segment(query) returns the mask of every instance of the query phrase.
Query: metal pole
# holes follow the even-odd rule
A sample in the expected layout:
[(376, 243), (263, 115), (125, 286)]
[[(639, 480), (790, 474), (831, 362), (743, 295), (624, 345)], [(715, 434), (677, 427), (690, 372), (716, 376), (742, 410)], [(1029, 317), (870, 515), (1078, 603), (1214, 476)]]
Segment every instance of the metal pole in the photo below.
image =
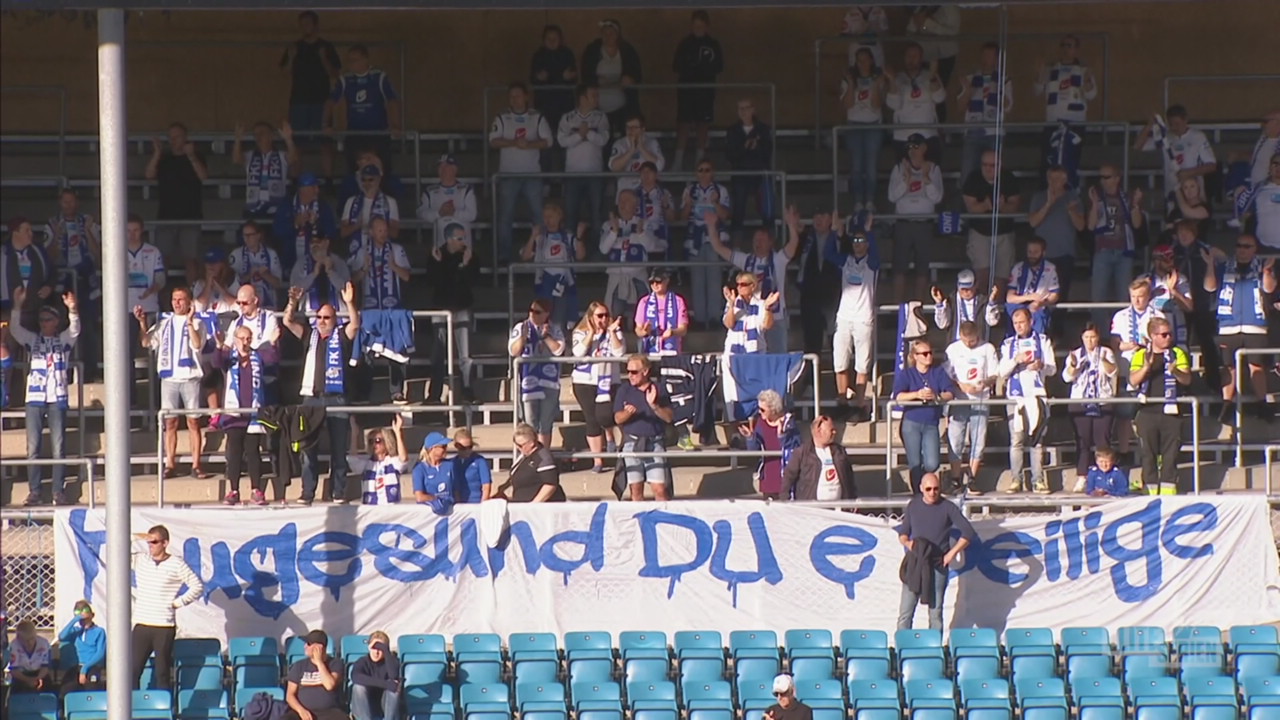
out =
[(96, 509), (94, 463), (92, 459), (84, 459), (85, 474), (86, 476), (85, 480), (88, 490), (88, 505), (90, 510)]
[(832, 178), (832, 196), (831, 212), (838, 214), (839, 204), (838, 205), (839, 183), (838, 134), (839, 130), (839, 126), (833, 126), (831, 133), (831, 156)]
[[(1235, 462), (1235, 467), (1243, 467), (1242, 399), (1243, 395), (1242, 369), (1244, 365), (1242, 358), (1247, 353), (1247, 349), (1237, 351), (1234, 363), (1234, 371), (1235, 375), (1232, 381), (1235, 390), (1234, 394), (1235, 406), (1235, 418), (1234, 437), (1236, 449)], [(1258, 399), (1265, 403), (1265, 397)]]
[[(813, 109), (814, 121), (815, 149), (820, 149), (821, 131), (821, 83), (820, 79), (821, 67), (821, 52), (822, 38), (814, 40), (814, 105)], [(775, 129), (777, 126), (777, 117), (773, 118)]]
[(1199, 440), (1200, 420), (1199, 416), (1200, 408), (1200, 402), (1198, 397), (1192, 396), (1191, 401), (1191, 409), (1193, 414), (1192, 423), (1193, 483), (1193, 493), (1199, 495), (1201, 491), (1200, 447)]
[[(131, 666), (131, 647), (127, 639), (131, 634), (131, 484), (129, 449), (131, 349), (128, 344), (126, 209), (127, 204), (125, 70), (125, 26), (123, 9), (98, 10), (98, 69), (103, 279), (104, 303), (104, 373), (106, 393), (104, 412), (107, 494), (111, 501), (106, 510), (107, 545), (106, 552), (107, 595), (106, 622), (108, 636), (117, 639), (107, 647), (107, 664), (118, 673)], [(132, 685), (118, 678), (108, 686), (108, 720), (132, 720)]]
[[(164, 444), (166, 413), (165, 409), (159, 409), (156, 416), (157, 436), (156, 454), (157, 460), (157, 507), (163, 508), (164, 504), (165, 457)], [(171, 459), (176, 467), (179, 453), (175, 449), (175, 456)], [(193, 466), (199, 463), (199, 458), (193, 458)], [(174, 420), (177, 421), (177, 415)]]
[(892, 404), (890, 403), (885, 405), (885, 412), (884, 416), (886, 429), (885, 452), (886, 453), (885, 460), (886, 469), (885, 474), (885, 497), (889, 499), (892, 495), (892, 481), (895, 468), (893, 459), (892, 440), (893, 430), (892, 425), (893, 419)]

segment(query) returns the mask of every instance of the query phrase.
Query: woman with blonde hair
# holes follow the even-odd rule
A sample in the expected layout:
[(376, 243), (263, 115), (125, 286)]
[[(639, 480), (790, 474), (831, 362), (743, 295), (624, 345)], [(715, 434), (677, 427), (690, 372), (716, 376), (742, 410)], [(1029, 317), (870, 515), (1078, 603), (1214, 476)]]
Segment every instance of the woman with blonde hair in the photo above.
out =
[[(611, 453), (616, 447), (616, 439), (614, 435), (613, 398), (618, 381), (618, 365), (611, 362), (588, 362), (574, 366), (572, 374), (573, 392), (585, 416), (587, 444), (592, 453), (604, 452), (607, 444)], [(626, 351), (621, 328), (622, 316), (611, 317), (609, 309), (602, 302), (592, 302), (572, 333), (572, 352), (575, 357), (584, 358), (622, 357)], [(606, 472), (603, 458), (595, 458), (592, 471), (598, 473)]]
[(362, 503), (369, 505), (400, 503), (401, 497), (401, 475), (408, 469), (409, 458), (403, 435), (403, 417), (395, 413), (390, 428), (377, 428), (367, 432), (365, 450), (362, 456), (357, 445), (358, 434), (352, 434), (352, 441), (350, 465), (351, 471), (360, 475), (362, 479)]
[(453, 440), (455, 453), (452, 459), (454, 470), (454, 495), (457, 503), (478, 503), (491, 498), (493, 488), (491, 471), (488, 460), (475, 449), (475, 442), (469, 429), (461, 428), (455, 434)]

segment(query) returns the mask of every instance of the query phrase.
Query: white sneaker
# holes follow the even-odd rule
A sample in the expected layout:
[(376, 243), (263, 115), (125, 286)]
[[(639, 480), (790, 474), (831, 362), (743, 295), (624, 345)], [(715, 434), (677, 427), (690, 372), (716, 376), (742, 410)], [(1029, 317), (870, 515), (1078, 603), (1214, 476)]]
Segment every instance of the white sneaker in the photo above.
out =
[(1087, 478), (1082, 476), (1078, 476), (1072, 490), (1073, 493), (1085, 493), (1087, 486)]

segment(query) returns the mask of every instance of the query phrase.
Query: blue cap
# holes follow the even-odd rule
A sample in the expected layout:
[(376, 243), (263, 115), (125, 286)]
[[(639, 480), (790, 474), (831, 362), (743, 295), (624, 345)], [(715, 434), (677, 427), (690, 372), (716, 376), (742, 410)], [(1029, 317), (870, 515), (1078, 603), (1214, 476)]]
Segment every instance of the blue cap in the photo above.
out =
[(361, 176), (366, 177), (380, 177), (382, 174), (381, 170), (377, 165), (371, 164), (367, 164), (361, 170)]
[(224, 251), (221, 247), (214, 246), (206, 250), (203, 256), (203, 261), (206, 263), (212, 263), (225, 262), (226, 256)]
[(444, 164), (456, 166), (458, 165), (456, 158), (451, 154), (446, 153), (441, 155), (438, 161), (438, 164)]
[(957, 288), (964, 289), (973, 288), (975, 285), (975, 275), (973, 271), (965, 269), (958, 274), (957, 283)]
[(319, 184), (319, 178), (313, 173), (307, 172), (300, 175), (297, 183), (299, 187), (317, 187)]
[(430, 432), (423, 441), (422, 449), (427, 450), (439, 446), (446, 446), (449, 444), (449, 440), (442, 434), (438, 432)]

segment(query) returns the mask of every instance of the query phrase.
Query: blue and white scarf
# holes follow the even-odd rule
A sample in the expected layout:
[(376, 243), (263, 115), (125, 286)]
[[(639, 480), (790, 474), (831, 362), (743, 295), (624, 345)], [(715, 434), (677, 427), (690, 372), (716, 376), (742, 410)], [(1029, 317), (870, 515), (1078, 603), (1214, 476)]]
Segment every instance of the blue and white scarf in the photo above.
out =
[(1062, 105), (1070, 112), (1082, 112), (1086, 109), (1084, 103), (1080, 101), (1083, 97), (1083, 93), (1085, 74), (1085, 66), (1078, 64), (1067, 65), (1059, 64), (1049, 70), (1046, 86), (1046, 104), (1051, 107)]
[[(1084, 367), (1084, 371), (1077, 376), (1073, 384), (1080, 397), (1086, 399), (1094, 399), (1110, 397), (1111, 393), (1106, 391), (1110, 386), (1104, 383), (1104, 376), (1101, 365), (1102, 351), (1100, 347), (1091, 354), (1082, 346), (1074, 352), (1077, 368)], [(1102, 405), (1095, 403), (1086, 403), (1083, 411), (1086, 416), (1093, 417), (1099, 417), (1102, 413)]]
[[(1014, 375), (1010, 378), (1007, 393), (1009, 398), (1021, 398), (1026, 396), (1043, 394), (1043, 380), (1039, 371), (1034, 372), (1024, 369), (1015, 369)], [(1033, 331), (1028, 337), (1022, 338), (1014, 336), (1005, 340), (1005, 355), (1016, 360), (1023, 352), (1028, 350), (1032, 351), (1032, 360), (1043, 360), (1041, 334)], [(1024, 376), (1031, 381), (1031, 387), (1023, 387)], [(1021, 362), (1017, 361), (1020, 367)]]
[[(336, 327), (325, 341), (324, 354), (324, 363), (325, 371), (323, 392), (328, 395), (342, 395), (344, 391), (344, 381), (345, 363), (343, 357), (340, 333), (344, 331), (340, 328)], [(307, 395), (314, 391), (315, 383), (314, 373), (315, 369), (315, 355), (318, 351), (321, 338), (319, 331), (313, 328), (310, 334), (309, 343), (302, 383), (303, 394)]]
[[(224, 396), (224, 407), (230, 410), (240, 409), (240, 387), (242, 371), (240, 365), (241, 357), (236, 351), (232, 351), (230, 363), (226, 373), (226, 384)], [(251, 409), (259, 409), (265, 405), (263, 387), (264, 373), (263, 364), (259, 353), (252, 349), (248, 355), (252, 389)], [(248, 432), (256, 434), (264, 433), (264, 429), (255, 413), (248, 416), (249, 420)]]
[[(977, 72), (970, 76), (968, 99), (965, 116), (965, 122), (974, 123), (995, 122), (998, 114), (1000, 90), (1000, 78), (998, 72), (986, 73)], [(968, 131), (972, 135), (982, 135), (995, 130), (978, 129)]]
[(300, 227), (295, 226), (295, 237), (294, 258), (302, 258), (309, 256), (310, 246), (311, 241), (318, 228), (317, 227), (320, 210), (319, 198), (307, 204), (302, 204), (298, 199), (296, 192), (294, 196), (293, 213), (294, 218), (303, 213), (312, 213), (317, 220), (306, 224)]
[(717, 212), (725, 199), (723, 194), (717, 200), (712, 200), (713, 193), (722, 193), (720, 183), (712, 183), (705, 187), (695, 182), (689, 186), (689, 196), (692, 206), (684, 245), (690, 254), (698, 252), (707, 239), (708, 228), (702, 217), (708, 212)]
[(728, 332), (727, 342), (730, 354), (743, 354), (765, 352), (764, 339), (764, 334), (760, 327), (762, 315), (762, 303), (753, 301), (749, 302), (739, 297), (732, 301), (735, 312), (735, 319), (734, 328)]
[[(1228, 263), (1224, 270), (1219, 290), (1216, 314), (1220, 328), (1259, 327), (1265, 328), (1267, 323), (1264, 304), (1262, 283), (1263, 263), (1262, 258), (1255, 258), (1242, 275), (1238, 271), (1238, 263), (1233, 261)], [(1237, 295), (1250, 304), (1237, 308), (1235, 302)]]
[[(329, 276), (327, 272), (322, 273), (326, 280), (329, 288), (327, 295), (322, 295), (320, 291), (320, 277), (319, 275), (308, 290), (308, 305), (305, 311), (313, 313), (325, 304), (331, 305), (335, 308), (339, 307), (337, 286)], [(316, 261), (309, 251), (305, 256), (306, 270), (309, 275), (316, 267)]]
[(230, 258), (234, 260), (231, 269), (242, 283), (249, 283), (255, 288), (263, 307), (275, 307), (275, 289), (265, 280), (250, 280), (253, 270), (260, 269), (278, 275), (279, 271), (272, 265), (271, 250), (264, 245), (260, 245), (257, 252), (252, 251), (246, 246), (242, 245), (237, 252), (232, 252)]
[[(1178, 414), (1178, 406), (1176, 402), (1178, 396), (1177, 381), (1173, 372), (1176, 356), (1175, 349), (1171, 348), (1162, 353), (1164, 361), (1163, 374), (1161, 387), (1162, 397), (1165, 403), (1162, 411), (1166, 414), (1174, 415)], [(1140, 398), (1144, 400), (1151, 394), (1152, 384), (1152, 378), (1148, 376), (1138, 389)], [(1147, 352), (1152, 352), (1148, 348)]]
[(551, 231), (544, 228), (536, 244), (535, 251), (535, 262), (545, 267), (540, 272), (537, 282), (539, 296), (543, 297), (558, 298), (562, 297), (567, 289), (575, 284), (574, 274), (567, 266), (573, 262), (576, 240), (573, 234), (563, 230)]
[(393, 255), (392, 245), (388, 240), (380, 249), (376, 243), (372, 243), (366, 250), (367, 259), (364, 302), (367, 309), (389, 309), (398, 308), (401, 303), (401, 295), (400, 278), (390, 267)]
[(679, 300), (675, 293), (667, 292), (664, 303), (660, 308), (657, 293), (651, 293), (644, 298), (644, 319), (651, 329), (649, 335), (641, 339), (641, 353), (651, 355), (674, 355), (679, 352), (680, 342), (678, 337), (673, 336), (665, 340), (660, 339), (663, 331), (669, 329), (674, 331), (679, 325)]
[(93, 270), (93, 259), (88, 247), (89, 227), (88, 217), (83, 214), (77, 214), (69, 219), (60, 215), (50, 219), (49, 227), (52, 232), (61, 225), (63, 232), (55, 238), (59, 245), (62, 269), (86, 272)]
[[(179, 316), (172, 313), (162, 313), (159, 322), (159, 337), (157, 353), (157, 367), (159, 377), (163, 380), (172, 379), (176, 368), (198, 369), (198, 360), (190, 345), (189, 328), (187, 316)], [(175, 324), (177, 328), (176, 333), (174, 328)]]
[(68, 393), (66, 371), (72, 348), (71, 344), (62, 342), (59, 336), (50, 337), (39, 336), (29, 348), (29, 368), (26, 393), (27, 403), (34, 406), (47, 406), (46, 395), (51, 384), (54, 393), (56, 405), (66, 408), (68, 400)]
[[(775, 270), (772, 251), (768, 257), (761, 258), (753, 254), (748, 254), (743, 264), (743, 271), (756, 275), (759, 287), (757, 293), (762, 299), (766, 298), (774, 292), (779, 290), (774, 277)], [(779, 301), (769, 308), (773, 312), (778, 312), (782, 303), (780, 295)]]
[[(1171, 324), (1175, 339), (1175, 344), (1179, 346), (1186, 346), (1187, 340), (1187, 325), (1184, 312), (1175, 299), (1172, 292), (1173, 288), (1169, 285), (1168, 276), (1161, 277), (1153, 270), (1149, 275), (1152, 282), (1152, 303)], [(1184, 295), (1190, 292), (1189, 282), (1185, 276), (1179, 276), (1180, 284), (1186, 283)]]
[[(558, 364), (529, 362), (520, 364), (521, 388), (521, 400), (540, 400), (547, 397), (548, 392), (556, 393), (559, 389), (560, 370)], [(542, 337), (535, 325), (527, 321), (513, 328), (512, 338), (519, 337), (522, 332), (526, 337), (521, 357), (532, 358), (542, 342)]]
[[(368, 234), (368, 227), (375, 218), (381, 218), (389, 223), (391, 219), (389, 202), (385, 193), (379, 191), (372, 199), (363, 194), (354, 196), (349, 203), (350, 207), (346, 221), (360, 226), (360, 230), (353, 234), (350, 244), (349, 256), (354, 257), (362, 246), (373, 243)], [(368, 216), (368, 224), (364, 223), (363, 212), (366, 203), (370, 203), (370, 210)]]
[[(583, 363), (575, 366), (575, 371), (580, 374), (584, 373), (590, 376), (596, 385), (596, 403), (611, 402), (610, 392), (615, 382), (615, 376), (612, 365), (608, 363)], [(610, 357), (614, 355), (612, 341), (614, 330), (607, 329), (603, 332), (593, 334), (588, 339), (588, 352), (587, 357), (592, 358)]]
[(255, 149), (249, 152), (246, 165), (247, 207), (251, 212), (267, 210), (286, 195), (286, 167), (283, 153), (274, 150), (263, 153)]

